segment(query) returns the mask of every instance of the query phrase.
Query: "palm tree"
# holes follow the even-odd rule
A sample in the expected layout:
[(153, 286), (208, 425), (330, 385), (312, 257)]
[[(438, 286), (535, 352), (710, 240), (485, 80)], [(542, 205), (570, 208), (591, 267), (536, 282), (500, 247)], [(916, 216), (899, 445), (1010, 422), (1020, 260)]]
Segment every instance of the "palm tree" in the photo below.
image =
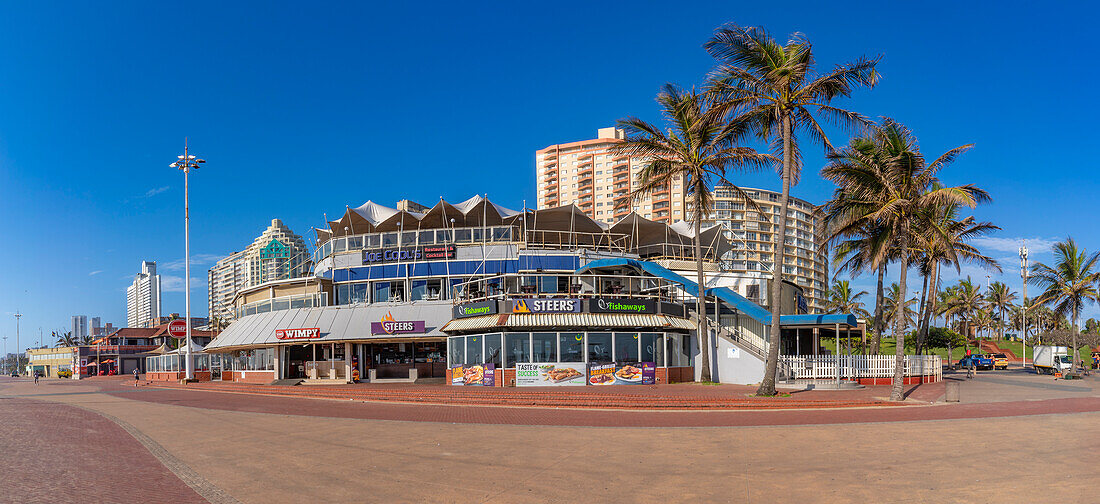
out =
[[(991, 310), (998, 312), (1001, 326), (1005, 325), (1005, 313), (1012, 305), (1016, 299), (1016, 294), (1005, 284), (998, 281), (989, 285), (989, 292), (987, 292), (986, 298)], [(1004, 338), (1003, 326), (999, 334), (1001, 340)]]
[(91, 345), (94, 340), (94, 339), (91, 335), (85, 334), (80, 337), (79, 344), (83, 346)]
[(859, 299), (868, 294), (866, 291), (862, 291), (854, 292), (848, 280), (844, 281), (836, 281), (829, 291), (826, 306), (826, 310), (841, 313), (850, 313), (862, 318), (868, 318), (868, 313), (864, 306), (866, 304)]
[[(888, 319), (896, 320), (899, 318), (903, 318), (911, 325), (914, 321), (915, 310), (911, 307), (918, 301), (914, 298), (910, 298), (903, 303), (899, 302), (903, 294), (901, 289), (898, 283), (892, 283), (887, 291), (884, 302), (884, 310)], [(894, 336), (899, 339), (897, 344), (903, 344), (899, 331), (899, 326), (895, 325), (894, 330)], [(899, 313), (899, 306), (904, 306), (904, 313)]]
[(77, 341), (72, 337), (72, 332), (70, 331), (62, 333), (57, 331), (53, 331), (52, 336), (56, 339), (56, 343), (58, 346), (67, 347), (76, 346)]
[(915, 233), (918, 248), (921, 249), (920, 271), (924, 277), (924, 286), (920, 303), (916, 350), (919, 355), (923, 347), (923, 341), (927, 336), (932, 315), (939, 291), (940, 271), (941, 265), (954, 266), (956, 272), (961, 272), (962, 263), (976, 264), (990, 270), (1000, 272), (1001, 268), (995, 260), (983, 254), (975, 247), (967, 243), (973, 238), (978, 237), (1000, 228), (988, 222), (977, 222), (972, 216), (959, 220), (957, 216), (960, 208), (958, 204), (947, 204), (932, 208), (927, 220), (929, 226), (922, 232)]
[[(907, 298), (907, 273), (914, 230), (936, 233), (942, 232), (929, 224), (928, 219), (936, 207), (947, 205), (965, 205), (971, 207), (990, 198), (986, 192), (972, 185), (945, 187), (939, 185), (938, 173), (973, 145), (960, 146), (945, 153), (930, 163), (926, 162), (912, 133), (908, 128), (889, 118), (868, 137), (854, 139), (849, 147), (829, 155), (830, 162), (821, 172), (838, 186), (826, 218), (834, 226), (835, 234), (843, 235), (848, 230), (856, 230), (870, 223), (882, 226), (898, 249), (900, 298)], [(899, 340), (895, 356), (895, 368), (891, 400), (903, 400), (904, 342)], [(906, 322), (899, 311), (894, 332), (898, 338), (904, 339)], [(875, 262), (881, 262), (892, 252), (885, 246)]]
[(775, 158), (737, 144), (745, 136), (745, 125), (736, 121), (725, 121), (725, 107), (715, 103), (712, 95), (682, 89), (672, 84), (666, 84), (656, 98), (667, 126), (667, 131), (638, 118), (630, 117), (617, 121), (629, 137), (614, 148), (615, 154), (641, 160), (642, 166), (637, 178), (638, 186), (629, 199), (634, 201), (669, 185), (675, 180), (683, 180), (685, 193), (691, 198), (690, 210), (695, 233), (694, 242), (698, 291), (697, 295), (698, 341), (700, 351), (701, 377), (703, 381), (711, 381), (705, 297), (701, 235), (701, 223), (711, 212), (713, 204), (712, 182), (722, 182), (748, 202), (752, 201), (745, 192), (724, 178), (729, 170), (752, 171), (768, 165)]
[[(861, 273), (874, 269), (877, 274), (877, 285), (875, 303), (875, 309), (872, 325), (874, 336), (871, 354), (878, 354), (881, 346), (881, 337), (885, 330), (885, 320), (883, 316), (884, 280), (886, 269), (886, 262), (882, 262), (876, 266), (872, 264), (879, 248), (889, 245), (888, 234), (869, 226), (850, 232), (848, 239), (839, 241), (833, 246), (835, 275), (839, 275), (846, 270), (854, 278)], [(827, 248), (829, 243), (835, 241), (832, 236), (822, 245)]]
[(1063, 317), (1067, 316), (1071, 317), (1074, 356), (1073, 369), (1075, 373), (1079, 357), (1078, 338), (1078, 320), (1085, 303), (1100, 301), (1096, 285), (1100, 278), (1100, 272), (1096, 271), (1100, 253), (1094, 252), (1090, 256), (1084, 248), (1079, 248), (1070, 236), (1063, 241), (1055, 244), (1052, 248), (1055, 256), (1053, 266), (1048, 266), (1043, 263), (1035, 263), (1028, 279), (1029, 283), (1039, 286), (1045, 290), (1036, 298), (1036, 302), (1051, 307), (1056, 315)]
[(711, 87), (724, 97), (731, 113), (740, 114), (736, 121), (747, 123), (761, 140), (771, 144), (775, 153), (782, 158), (782, 188), (775, 256), (770, 294), (771, 325), (769, 331), (769, 346), (765, 375), (757, 391), (759, 395), (775, 396), (775, 380), (780, 342), (781, 289), (785, 254), (784, 240), (786, 229), (790, 187), (798, 183), (802, 163), (796, 133), (801, 132), (823, 146), (828, 153), (833, 148), (818, 120), (822, 118), (849, 128), (861, 128), (868, 122), (862, 115), (832, 106), (833, 99), (849, 96), (856, 87), (873, 87), (879, 76), (875, 70), (878, 59), (861, 58), (854, 62), (837, 66), (827, 73), (820, 74), (815, 71), (812, 46), (800, 33), (793, 34), (785, 44), (780, 44), (760, 27), (742, 27), (730, 24), (718, 29), (704, 47), (719, 63), (711, 75)]

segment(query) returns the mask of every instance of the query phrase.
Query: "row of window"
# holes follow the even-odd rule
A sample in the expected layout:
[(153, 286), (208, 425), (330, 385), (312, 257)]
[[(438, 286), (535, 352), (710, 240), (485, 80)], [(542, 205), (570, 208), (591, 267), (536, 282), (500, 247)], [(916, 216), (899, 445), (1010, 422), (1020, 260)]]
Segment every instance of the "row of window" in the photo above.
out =
[(509, 226), (497, 227), (442, 229), (380, 233), (334, 238), (318, 247), (314, 253), (314, 263), (334, 253), (348, 251), (421, 246), (438, 244), (443, 245), (488, 242), (512, 242), (513, 227)]
[(630, 332), (510, 332), (448, 337), (448, 366), (494, 363), (498, 368), (514, 368), (517, 363), (593, 362), (615, 362), (620, 363), (653, 362), (658, 366), (691, 366), (690, 343), (691, 336), (676, 333)]

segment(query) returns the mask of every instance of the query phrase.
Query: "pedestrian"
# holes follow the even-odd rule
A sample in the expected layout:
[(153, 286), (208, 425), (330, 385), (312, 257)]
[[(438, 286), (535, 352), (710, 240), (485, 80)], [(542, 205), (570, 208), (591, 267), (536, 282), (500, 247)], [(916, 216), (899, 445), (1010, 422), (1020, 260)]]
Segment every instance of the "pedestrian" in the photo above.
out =
[(138, 386), (139, 376), (139, 371), (136, 367), (133, 371), (135, 381), (134, 383), (136, 388)]
[(39, 371), (37, 370), (35, 370), (33, 374), (34, 379), (34, 383), (37, 385), (39, 381)]

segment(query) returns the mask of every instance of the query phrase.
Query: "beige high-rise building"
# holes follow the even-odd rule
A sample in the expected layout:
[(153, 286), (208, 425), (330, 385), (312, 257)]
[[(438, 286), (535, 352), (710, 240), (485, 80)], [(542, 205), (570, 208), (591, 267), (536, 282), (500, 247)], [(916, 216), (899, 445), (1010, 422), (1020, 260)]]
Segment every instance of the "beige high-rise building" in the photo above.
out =
[(239, 290), (245, 288), (276, 280), (300, 277), (309, 273), (311, 262), (311, 256), (302, 237), (294, 233), (278, 219), (273, 219), (269, 227), (243, 251), (236, 252), (218, 262), (208, 272), (209, 318), (217, 317), (222, 321), (234, 320), (233, 299)]
[(611, 223), (633, 211), (648, 219), (670, 224), (684, 219), (683, 185), (678, 176), (670, 184), (640, 200), (630, 203), (629, 194), (637, 188), (637, 176), (643, 164), (641, 160), (615, 156), (611, 150), (613, 146), (624, 141), (625, 133), (621, 128), (599, 128), (596, 139), (552, 145), (536, 151), (537, 209), (575, 204), (589, 216), (600, 222)]
[[(750, 188), (741, 188), (763, 210), (764, 218), (745, 203), (744, 199), (727, 187), (718, 186), (714, 192), (714, 209), (710, 220), (724, 227), (724, 233), (734, 247), (723, 263), (723, 269), (734, 273), (757, 274), (770, 279), (775, 265), (775, 234), (778, 230), (780, 192)], [(809, 313), (819, 313), (825, 310), (825, 292), (828, 280), (828, 261), (826, 251), (819, 252), (818, 247), (824, 240), (821, 229), (822, 214), (819, 206), (791, 196), (787, 216), (785, 263), (783, 270), (785, 278), (802, 287)], [(763, 304), (763, 299), (747, 292), (747, 296)], [(758, 292), (757, 296), (763, 296), (766, 292)]]

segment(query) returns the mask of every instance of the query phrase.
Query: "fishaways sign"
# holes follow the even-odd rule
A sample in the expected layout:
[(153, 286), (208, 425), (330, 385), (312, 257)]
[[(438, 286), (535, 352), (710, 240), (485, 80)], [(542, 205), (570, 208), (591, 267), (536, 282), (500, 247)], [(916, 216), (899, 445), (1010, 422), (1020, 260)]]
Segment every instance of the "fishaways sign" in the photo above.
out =
[(589, 312), (594, 313), (625, 313), (648, 314), (657, 312), (656, 302), (651, 299), (614, 299), (598, 298), (589, 300)]
[(460, 318), (484, 315), (489, 315), (498, 313), (497, 301), (493, 300), (479, 302), (462, 304), (458, 305), (453, 308), (453, 314), (454, 318)]

